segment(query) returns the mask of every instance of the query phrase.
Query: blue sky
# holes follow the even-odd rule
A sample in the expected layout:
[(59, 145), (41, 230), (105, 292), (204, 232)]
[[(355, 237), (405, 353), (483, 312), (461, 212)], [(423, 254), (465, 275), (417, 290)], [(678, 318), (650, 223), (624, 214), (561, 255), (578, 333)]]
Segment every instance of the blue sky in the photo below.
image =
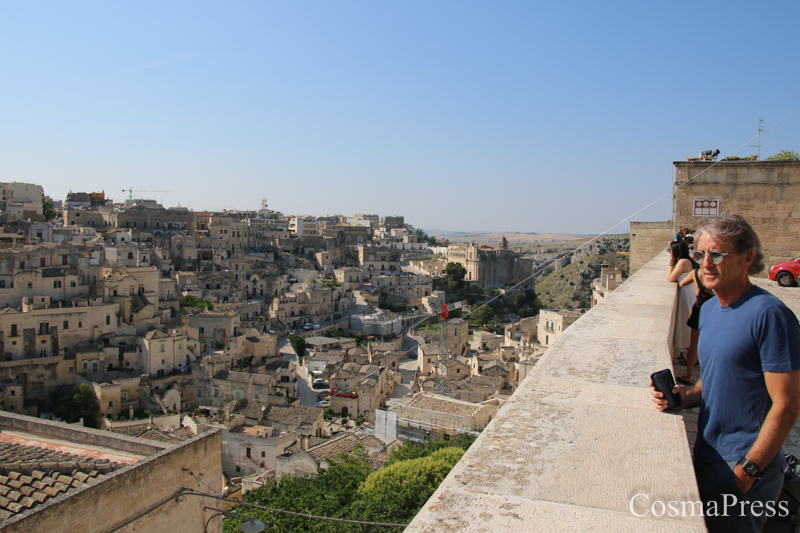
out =
[[(149, 194), (170, 206), (179, 204), (196, 209), (256, 209), (265, 196), (271, 207), (288, 214), (402, 214), (417, 227), (453, 230), (594, 233), (604, 230), (671, 190), (672, 163), (716, 147), (728, 155), (757, 133), (759, 117), (775, 122), (800, 107), (797, 24), (800, 6), (797, 2), (291, 2), (194, 2), (1, 3), (0, 16), (0, 180), (41, 183), (49, 195), (63, 199), (68, 191), (103, 191), (118, 201), (124, 187), (171, 191)], [(800, 151), (800, 111), (763, 136), (762, 158), (785, 148)], [(662, 221), (672, 216), (669, 196), (633, 219)], [(748, 145), (734, 155), (754, 153)]]

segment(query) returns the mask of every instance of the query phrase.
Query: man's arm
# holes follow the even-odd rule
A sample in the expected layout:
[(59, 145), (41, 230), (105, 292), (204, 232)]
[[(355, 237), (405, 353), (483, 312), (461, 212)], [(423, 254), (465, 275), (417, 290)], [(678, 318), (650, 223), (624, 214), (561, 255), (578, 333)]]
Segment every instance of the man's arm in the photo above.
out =
[[(681, 399), (681, 406), (672, 410), (677, 410), (696, 407), (700, 404), (702, 397), (702, 382), (700, 378), (693, 387), (687, 391), (685, 387), (678, 385), (673, 388), (673, 392), (678, 393)], [(650, 392), (654, 403), (659, 411), (667, 410), (668, 402), (664, 397), (663, 393), (651, 388)], [(652, 381), (650, 385), (652, 388)]]
[[(764, 372), (765, 383), (772, 402), (772, 405), (767, 415), (757, 438), (750, 451), (746, 454), (746, 458), (756, 463), (762, 469), (766, 467), (779, 451), (792, 429), (800, 414), (800, 370), (786, 372)], [(734, 471), (737, 484), (742, 492), (748, 492), (755, 479), (745, 474), (741, 466), (737, 465)]]

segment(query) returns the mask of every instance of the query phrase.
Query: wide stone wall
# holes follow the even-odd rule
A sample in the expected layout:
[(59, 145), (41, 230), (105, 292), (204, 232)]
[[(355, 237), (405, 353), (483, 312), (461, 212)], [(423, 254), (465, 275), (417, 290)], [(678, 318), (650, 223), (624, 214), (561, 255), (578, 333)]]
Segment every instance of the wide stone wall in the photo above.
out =
[(658, 222), (630, 222), (630, 254), (629, 259), (630, 275), (639, 270), (661, 252), (665, 250), (668, 243), (674, 234), (672, 221), (662, 221)]

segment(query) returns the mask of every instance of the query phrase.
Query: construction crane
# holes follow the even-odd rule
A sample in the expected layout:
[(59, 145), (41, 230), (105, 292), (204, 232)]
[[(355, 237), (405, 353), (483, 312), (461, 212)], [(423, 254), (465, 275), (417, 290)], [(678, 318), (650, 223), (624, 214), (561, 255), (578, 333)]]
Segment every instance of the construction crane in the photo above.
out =
[(173, 191), (157, 190), (135, 190), (131, 188), (128, 189), (124, 189), (121, 191), (125, 192), (129, 192), (129, 200), (133, 200), (133, 192), (156, 192), (169, 193)]

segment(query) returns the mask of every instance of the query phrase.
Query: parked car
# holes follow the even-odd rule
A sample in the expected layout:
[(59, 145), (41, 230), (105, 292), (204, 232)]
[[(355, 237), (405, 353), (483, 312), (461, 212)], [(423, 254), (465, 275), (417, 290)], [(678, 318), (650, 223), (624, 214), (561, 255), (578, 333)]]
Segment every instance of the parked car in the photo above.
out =
[(786, 261), (773, 265), (768, 272), (770, 280), (776, 281), (780, 285), (786, 287), (797, 285), (797, 280), (800, 275), (800, 258), (794, 260)]
[(309, 331), (316, 328), (312, 327), (315, 325), (308, 323), (310, 324), (305, 324), (302, 329), (305, 331)]
[(330, 396), (329, 390), (328, 392), (327, 390), (319, 393), (318, 392), (317, 398), (318, 396), (318, 400), (322, 400)]
[(334, 314), (333, 317), (335, 319), (339, 319), (343, 316), (340, 314)]
[(330, 406), (330, 401), (326, 400), (324, 401), (319, 401), (316, 405), (317, 408), (325, 408)]
[(318, 324), (311, 324), (311, 329), (315, 330), (320, 328), (321, 326)]
[(328, 386), (328, 382), (325, 380), (321, 379), (317, 379), (313, 381), (312, 386), (313, 389), (326, 389)]

